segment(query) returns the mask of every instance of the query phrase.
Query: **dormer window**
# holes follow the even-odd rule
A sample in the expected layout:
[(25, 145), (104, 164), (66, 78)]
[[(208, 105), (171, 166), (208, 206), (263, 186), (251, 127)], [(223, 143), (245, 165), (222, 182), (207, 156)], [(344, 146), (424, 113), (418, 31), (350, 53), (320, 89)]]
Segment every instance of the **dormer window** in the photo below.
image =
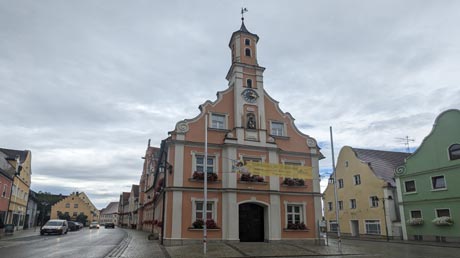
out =
[(245, 51), (245, 56), (250, 57), (251, 57), (251, 50), (248, 48), (246, 48)]
[(245, 39), (245, 44), (246, 46), (250, 46), (250, 39)]
[(246, 83), (248, 88), (252, 88), (252, 80), (251, 79), (247, 79)]
[(449, 156), (450, 160), (455, 160), (460, 159), (460, 144), (454, 144), (449, 147)]

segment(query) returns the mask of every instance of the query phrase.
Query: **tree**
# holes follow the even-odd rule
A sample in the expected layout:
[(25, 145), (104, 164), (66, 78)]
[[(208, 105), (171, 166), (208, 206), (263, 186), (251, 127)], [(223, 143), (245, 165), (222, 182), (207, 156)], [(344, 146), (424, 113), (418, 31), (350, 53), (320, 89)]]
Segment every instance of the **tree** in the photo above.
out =
[(67, 213), (63, 213), (59, 211), (58, 212), (58, 218), (64, 220), (70, 221), (71, 219), (69, 214)]
[(76, 217), (76, 221), (82, 223), (85, 227), (86, 225), (86, 224), (88, 216), (83, 213), (81, 213)]

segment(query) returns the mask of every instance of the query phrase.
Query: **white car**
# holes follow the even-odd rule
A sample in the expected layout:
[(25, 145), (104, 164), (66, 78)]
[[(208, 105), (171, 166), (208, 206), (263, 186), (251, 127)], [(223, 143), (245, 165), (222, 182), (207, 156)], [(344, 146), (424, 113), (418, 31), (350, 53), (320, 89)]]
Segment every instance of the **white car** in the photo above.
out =
[(49, 234), (53, 233), (62, 235), (63, 234), (67, 234), (68, 230), (68, 224), (66, 220), (62, 220), (52, 219), (53, 220), (49, 220), (44, 226), (43, 225), (40, 231), (40, 235), (43, 235), (47, 233)]
[(90, 229), (94, 228), (99, 229), (100, 227), (99, 223), (97, 222), (91, 222), (90, 226), (89, 227)]

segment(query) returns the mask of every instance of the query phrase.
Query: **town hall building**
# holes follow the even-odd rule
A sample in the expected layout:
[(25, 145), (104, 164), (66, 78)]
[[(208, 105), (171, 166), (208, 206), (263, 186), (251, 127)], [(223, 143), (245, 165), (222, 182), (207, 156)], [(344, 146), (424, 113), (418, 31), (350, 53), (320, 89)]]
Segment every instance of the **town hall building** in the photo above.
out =
[[(315, 139), (303, 133), (295, 126), (293, 117), (279, 108), (278, 102), (268, 95), (264, 88), (263, 75), (265, 68), (258, 65), (257, 56), (258, 36), (248, 31), (243, 21), (240, 28), (232, 34), (229, 44), (231, 51), (231, 65), (227, 75), (228, 88), (217, 93), (217, 99), (200, 105), (200, 114), (194, 118), (179, 121), (169, 137), (162, 141), (153, 183), (154, 193), (146, 197), (154, 200), (154, 231), (165, 245), (180, 245), (190, 241), (200, 241), (203, 237), (203, 223), (207, 223), (207, 241), (218, 241), (265, 242), (285, 240), (314, 240), (318, 238), (318, 225), (322, 218), (319, 168), (318, 163), (323, 157)], [(277, 175), (259, 175), (250, 169), (243, 169), (248, 163), (308, 168), (311, 174), (308, 178), (290, 178)], [(204, 205), (204, 179), (206, 173), (208, 183), (207, 192), (208, 203)], [(205, 160), (205, 142), (207, 142), (207, 160)], [(207, 211), (203, 215), (203, 204)]]

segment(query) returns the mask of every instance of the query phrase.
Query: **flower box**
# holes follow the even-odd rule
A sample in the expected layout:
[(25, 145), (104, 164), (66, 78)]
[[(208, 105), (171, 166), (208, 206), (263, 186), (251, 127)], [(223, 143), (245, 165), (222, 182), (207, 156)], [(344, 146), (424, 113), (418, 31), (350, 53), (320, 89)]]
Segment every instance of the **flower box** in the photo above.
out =
[(421, 218), (412, 218), (408, 220), (407, 219), (407, 224), (411, 225), (412, 226), (422, 225), (424, 224), (424, 220)]
[(241, 181), (252, 182), (264, 182), (264, 178), (263, 176), (253, 175), (252, 175), (248, 173), (249, 174), (242, 174), (240, 178)]
[(282, 184), (284, 185), (291, 186), (303, 186), (305, 185), (305, 181), (303, 179), (293, 178), (285, 178)]
[[(196, 180), (204, 180), (204, 172), (199, 171), (195, 171), (192, 176), (193, 179)], [(216, 173), (212, 172), (214, 173), (207, 173), (207, 180), (213, 182), (213, 181), (217, 181), (218, 177)]]
[[(204, 223), (204, 221), (200, 219), (197, 219), (196, 221), (192, 223), (193, 230), (194, 229), (203, 229)], [(219, 228), (213, 219), (208, 219), (206, 222), (206, 228), (209, 229), (217, 229)]]
[(438, 226), (450, 226), (454, 224), (454, 222), (451, 217), (444, 216), (442, 217), (438, 217), (432, 220), (432, 223)]
[(303, 222), (297, 223), (288, 223), (287, 228), (289, 230), (308, 230), (308, 229), (304, 223)]

